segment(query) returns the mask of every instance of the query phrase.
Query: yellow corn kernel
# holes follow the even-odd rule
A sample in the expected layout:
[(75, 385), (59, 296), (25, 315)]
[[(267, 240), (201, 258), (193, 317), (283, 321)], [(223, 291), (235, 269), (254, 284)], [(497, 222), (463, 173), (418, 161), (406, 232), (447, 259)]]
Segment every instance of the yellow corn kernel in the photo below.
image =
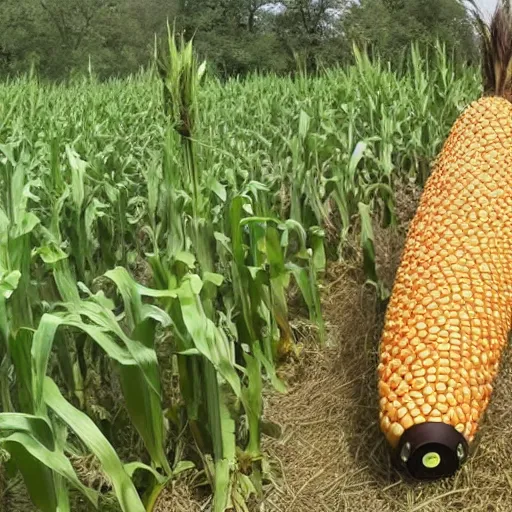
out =
[[(381, 428), (392, 446), (396, 446), (405, 429), (424, 421), (448, 422), (471, 442), (489, 399), (502, 350), (506, 343), (512, 316), (512, 254), (510, 243), (512, 232), (512, 150), (504, 141), (512, 141), (512, 102), (496, 96), (486, 96), (471, 104), (454, 124), (424, 189), (415, 217), (411, 223), (386, 315), (382, 341), (379, 394), (386, 399), (394, 390), (396, 402), (381, 402)], [(408, 404), (402, 403), (402, 390), (407, 396)], [(408, 358), (403, 357), (401, 351), (408, 349)], [(497, 258), (497, 248), (503, 251)]]

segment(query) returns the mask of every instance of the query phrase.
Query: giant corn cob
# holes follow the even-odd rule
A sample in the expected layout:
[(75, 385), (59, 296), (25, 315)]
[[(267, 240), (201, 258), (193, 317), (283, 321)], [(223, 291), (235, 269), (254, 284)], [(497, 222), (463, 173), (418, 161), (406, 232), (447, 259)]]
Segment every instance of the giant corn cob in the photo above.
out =
[(454, 124), (427, 182), (416, 214), (411, 224), (387, 312), (382, 336), (379, 368), (380, 426), (401, 462), (418, 478), (436, 478), (453, 474), (464, 460), (489, 401), (502, 350), (511, 326), (512, 309), (512, 104), (505, 98), (511, 87), (509, 65), (512, 54), (511, 11), (502, 4), (496, 12), (489, 30), (484, 33), (485, 67), (488, 88), (491, 93), (470, 105)]

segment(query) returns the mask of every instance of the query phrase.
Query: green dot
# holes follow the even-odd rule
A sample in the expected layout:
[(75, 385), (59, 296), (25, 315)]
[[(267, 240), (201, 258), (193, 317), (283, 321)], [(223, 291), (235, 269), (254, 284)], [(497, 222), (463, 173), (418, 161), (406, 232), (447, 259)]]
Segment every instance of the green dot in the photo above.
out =
[(424, 466), (428, 468), (433, 468), (437, 467), (440, 463), (441, 462), (441, 458), (439, 454), (434, 452), (430, 452), (426, 454), (423, 457), (422, 461)]

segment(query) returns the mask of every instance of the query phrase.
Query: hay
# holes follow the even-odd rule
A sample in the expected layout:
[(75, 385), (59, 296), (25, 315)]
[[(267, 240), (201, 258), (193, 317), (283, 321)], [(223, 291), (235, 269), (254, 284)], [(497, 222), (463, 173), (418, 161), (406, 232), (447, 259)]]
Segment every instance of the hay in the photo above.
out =
[(269, 401), (266, 415), (284, 427), (282, 440), (266, 440), (265, 447), (280, 466), (280, 474), (275, 487), (265, 499), (266, 509), (278, 512), (329, 511), (451, 512), (460, 511), (503, 512), (512, 510), (512, 446), (509, 440), (512, 435), (512, 408), (509, 404), (512, 385), (512, 359), (509, 353), (504, 354), (504, 364), (496, 384), (494, 396), (481, 430), (480, 438), (469, 461), (455, 478), (430, 484), (408, 481), (391, 466), (388, 450), (378, 427), (376, 372), (379, 336), (383, 318), (370, 291), (361, 291), (360, 283), (347, 277), (347, 269), (339, 268), (340, 277), (329, 290), (325, 305), (331, 347), (324, 351), (305, 349), (300, 377), (286, 397), (273, 396)]
[(193, 474), (192, 479), (188, 478), (180, 478), (175, 481), (162, 492), (155, 506), (154, 512), (201, 512), (208, 509), (208, 507), (211, 503), (211, 498), (200, 498), (199, 493), (194, 491), (193, 481)]

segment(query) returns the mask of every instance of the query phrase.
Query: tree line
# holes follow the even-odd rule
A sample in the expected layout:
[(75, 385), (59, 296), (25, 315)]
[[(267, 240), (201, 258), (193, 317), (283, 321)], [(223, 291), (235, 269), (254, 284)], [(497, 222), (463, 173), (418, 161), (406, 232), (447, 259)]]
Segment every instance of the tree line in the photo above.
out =
[(476, 50), (470, 16), (461, 0), (284, 0), (277, 2), (256, 0), (0, 0), (0, 74), (4, 77), (28, 71), (33, 65), (41, 76), (51, 79), (61, 79), (92, 70), (99, 77), (121, 76), (135, 72), (150, 62), (156, 38), (165, 36), (168, 20), (188, 37), (194, 37), (196, 49), (215, 72), (222, 76), (241, 75), (254, 71), (286, 73), (296, 69), (296, 57), (300, 56), (308, 66), (328, 66), (345, 62), (351, 58), (353, 42), (379, 53), (386, 61), (395, 62), (412, 41), (428, 46), (438, 38), (462, 61), (475, 58)]

